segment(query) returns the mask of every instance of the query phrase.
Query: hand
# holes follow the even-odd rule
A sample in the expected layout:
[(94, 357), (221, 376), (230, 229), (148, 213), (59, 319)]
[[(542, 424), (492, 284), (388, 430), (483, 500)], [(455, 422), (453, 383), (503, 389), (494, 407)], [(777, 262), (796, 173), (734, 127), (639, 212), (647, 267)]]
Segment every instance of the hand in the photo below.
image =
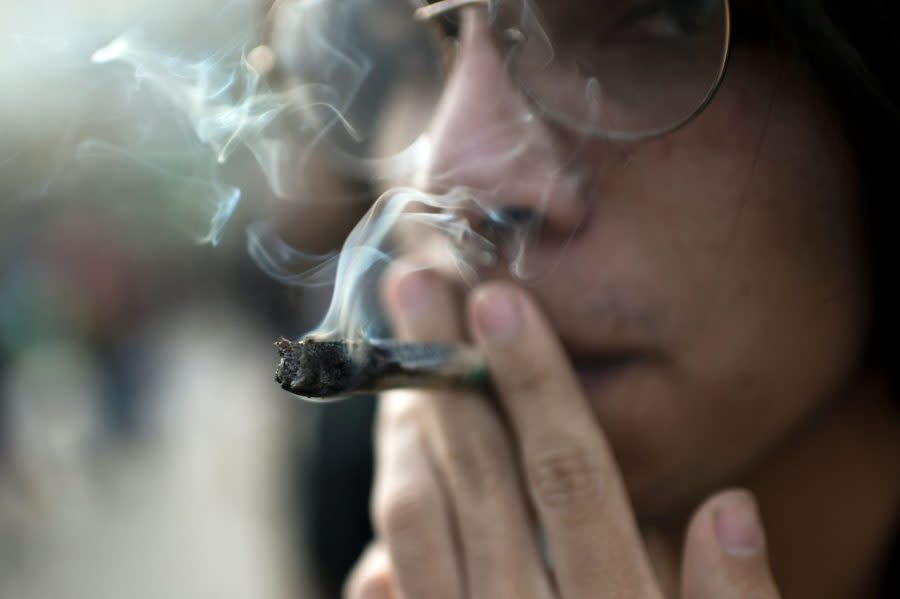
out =
[[(653, 574), (619, 470), (606, 439), (551, 328), (525, 293), (510, 284), (490, 284), (474, 291), (469, 302), (469, 330), (488, 360), (497, 392), (496, 403), (479, 394), (459, 391), (389, 393), (382, 398), (377, 433), (377, 471), (372, 510), (378, 537), (357, 566), (345, 589), (348, 599), (378, 598), (431, 599), (505, 598), (526, 599), (615, 597), (656, 598), (664, 596)], [(681, 578), (681, 596), (686, 599), (771, 598), (779, 596), (768, 567), (762, 530), (752, 497), (744, 491), (727, 491), (710, 498), (699, 508), (688, 527)], [(463, 325), (449, 286), (431, 272), (419, 271), (390, 277), (386, 289), (386, 306), (400, 338), (419, 341), (462, 341)], [(543, 556), (541, 532), (553, 567)]]

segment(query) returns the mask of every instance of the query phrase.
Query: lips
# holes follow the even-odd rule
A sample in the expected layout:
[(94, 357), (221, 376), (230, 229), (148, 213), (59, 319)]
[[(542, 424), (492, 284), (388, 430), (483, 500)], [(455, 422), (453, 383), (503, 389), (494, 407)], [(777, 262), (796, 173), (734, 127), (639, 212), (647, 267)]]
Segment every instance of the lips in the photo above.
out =
[(610, 388), (612, 384), (621, 378), (625, 373), (629, 371), (632, 364), (624, 363), (620, 363), (613, 365), (594, 366), (582, 368), (576, 368), (576, 375), (580, 385), (586, 396), (591, 397), (602, 395), (606, 389)]
[(624, 374), (639, 366), (646, 365), (657, 359), (657, 355), (652, 352), (635, 350), (626, 350), (614, 352), (604, 352), (591, 355), (580, 355), (572, 359), (572, 366), (582, 386), (590, 393), (596, 392), (609, 385)]

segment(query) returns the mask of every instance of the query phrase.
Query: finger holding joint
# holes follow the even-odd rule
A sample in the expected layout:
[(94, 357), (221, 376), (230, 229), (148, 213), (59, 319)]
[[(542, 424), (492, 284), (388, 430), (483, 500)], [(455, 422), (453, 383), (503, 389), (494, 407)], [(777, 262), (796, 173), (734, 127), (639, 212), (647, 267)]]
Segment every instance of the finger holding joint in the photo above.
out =
[(580, 384), (556, 335), (540, 314), (536, 306), (518, 289), (508, 284), (488, 284), (473, 293), (470, 309), (472, 329), (489, 365), (493, 381), (502, 405), (520, 436), (532, 436), (551, 429), (599, 434), (592, 411), (582, 392)]
[(372, 496), (372, 519), (389, 552), (397, 587), (401, 593), (411, 597), (424, 596), (458, 599), (462, 593), (460, 572), (453, 539), (448, 504), (425, 446), (416, 406), (418, 394), (414, 393), (391, 394), (395, 397), (407, 398), (411, 403), (394, 412), (389, 409), (380, 420), (377, 441), (378, 446), (375, 487)]
[(375, 430), (379, 440), (382, 435), (389, 435), (401, 431), (419, 431), (422, 427), (424, 409), (424, 399), (420, 393), (407, 390), (393, 390), (379, 395)]
[(424, 484), (408, 483), (394, 486), (379, 485), (373, 500), (373, 519), (379, 532), (386, 538), (391, 545), (409, 543), (416, 545), (428, 532), (441, 515), (441, 503), (438, 493)]
[(428, 342), (450, 342), (460, 339), (461, 328), (460, 307), (451, 284), (433, 271), (404, 265), (400, 265), (391, 268), (385, 278), (382, 289), (383, 304), (399, 338), (409, 341)]
[(611, 476), (600, 460), (588, 450), (567, 444), (536, 451), (533, 455), (526, 457), (526, 470), (534, 502), (543, 511), (549, 514), (554, 514), (569, 520), (579, 521), (585, 516), (591, 516), (602, 510), (608, 494)]
[(438, 459), (443, 463), (448, 481), (457, 494), (465, 494), (466, 498), (478, 503), (483, 510), (483, 501), (495, 500), (509, 495), (516, 486), (515, 467), (508, 447), (502, 443), (481, 439), (473, 440), (460, 439), (441, 443), (438, 450)]
[(562, 596), (583, 596), (614, 595), (647, 588), (650, 597), (655, 584), (618, 467), (604, 433), (557, 336), (536, 305), (523, 292), (510, 284), (488, 284), (474, 292), (470, 306), (471, 326), (489, 364), (499, 401), (508, 415), (525, 476), (556, 567), (557, 578)]
[(388, 551), (393, 568), (393, 579), (402, 596), (459, 599), (463, 593), (462, 583), (463, 579), (447, 518), (446, 507), (441, 500), (441, 496), (430, 488), (415, 483), (407, 486), (379, 489), (373, 501), (373, 520)]

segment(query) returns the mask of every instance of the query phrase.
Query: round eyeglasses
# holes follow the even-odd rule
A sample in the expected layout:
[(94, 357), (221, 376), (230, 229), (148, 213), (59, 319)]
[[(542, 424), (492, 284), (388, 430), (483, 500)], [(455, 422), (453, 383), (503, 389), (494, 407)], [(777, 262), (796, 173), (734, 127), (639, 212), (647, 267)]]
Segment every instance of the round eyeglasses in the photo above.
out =
[(492, 38), (512, 80), (535, 112), (581, 134), (614, 140), (633, 141), (669, 133), (695, 118), (714, 96), (725, 74), (731, 41), (731, 11), (729, 0), (460, 0), (314, 0), (305, 4), (301, 33), (296, 36), (287, 71), (305, 84), (313, 81), (326, 98), (310, 103), (330, 125), (324, 139), (344, 155), (365, 158), (394, 154), (411, 145), (425, 130), (443, 88), (443, 83), (457, 47), (461, 10), (485, 9)]

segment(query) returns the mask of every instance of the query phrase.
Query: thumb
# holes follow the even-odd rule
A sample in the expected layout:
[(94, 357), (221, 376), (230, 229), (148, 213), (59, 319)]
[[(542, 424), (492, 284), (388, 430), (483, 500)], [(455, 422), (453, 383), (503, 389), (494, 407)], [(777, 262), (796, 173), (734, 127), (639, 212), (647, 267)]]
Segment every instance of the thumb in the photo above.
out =
[(765, 536), (755, 501), (750, 493), (744, 490), (729, 490), (717, 494), (707, 500), (696, 512), (689, 525), (686, 539), (682, 572), (682, 598), (687, 599), (774, 599), (780, 596), (770, 570), (765, 544)]
[(346, 599), (392, 599), (398, 596), (394, 579), (392, 565), (386, 549), (382, 544), (375, 542), (368, 547), (354, 568), (349, 578), (345, 583), (342, 596)]

